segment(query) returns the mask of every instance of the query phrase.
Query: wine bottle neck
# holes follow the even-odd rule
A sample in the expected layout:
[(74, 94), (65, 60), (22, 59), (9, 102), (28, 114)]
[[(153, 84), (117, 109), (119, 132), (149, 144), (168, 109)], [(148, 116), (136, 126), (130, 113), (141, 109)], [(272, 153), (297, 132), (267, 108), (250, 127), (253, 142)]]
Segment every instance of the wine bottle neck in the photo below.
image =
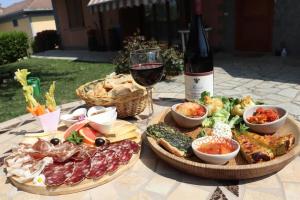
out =
[(200, 16), (202, 16), (203, 12), (203, 7), (202, 0), (194, 0), (194, 9), (195, 13), (193, 14)]

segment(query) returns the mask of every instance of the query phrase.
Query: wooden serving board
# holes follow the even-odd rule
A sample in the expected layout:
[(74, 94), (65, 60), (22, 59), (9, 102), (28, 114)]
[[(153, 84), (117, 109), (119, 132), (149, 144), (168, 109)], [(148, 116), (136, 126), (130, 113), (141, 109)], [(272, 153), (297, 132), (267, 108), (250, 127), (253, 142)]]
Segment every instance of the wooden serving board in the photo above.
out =
[[(64, 184), (60, 186), (56, 187), (46, 187), (38, 186), (34, 185), (32, 182), (24, 183), (19, 183), (16, 177), (9, 177), (10, 181), (19, 189), (27, 192), (36, 194), (52, 196), (58, 195), (62, 195), (74, 193), (90, 189), (104, 184), (109, 182), (122, 174), (130, 168), (139, 160), (141, 150), (138, 154), (133, 154), (133, 155), (131, 159), (127, 165), (121, 165), (117, 171), (110, 175), (105, 175), (101, 178), (97, 180), (88, 179), (84, 179), (81, 183), (78, 184), (73, 186), (69, 186)], [(139, 133), (137, 138), (133, 139), (133, 140), (141, 145), (141, 134)], [(130, 122), (120, 120), (120, 122), (124, 122), (122, 123), (127, 124)], [(138, 127), (136, 131), (139, 131)]]
[[(184, 158), (178, 157), (170, 153), (157, 144), (156, 140), (150, 137), (146, 137), (149, 144), (151, 148), (155, 153), (159, 157), (166, 162), (172, 166), (178, 169), (191, 174), (207, 178), (220, 179), (246, 179), (258, 177), (274, 173), (279, 171), (295, 158), (300, 152), (300, 123), (295, 120), (290, 116), (286, 119), (286, 123), (274, 134), (279, 135), (283, 135), (293, 133), (296, 139), (294, 147), (290, 151), (284, 155), (277, 157), (270, 161), (253, 164), (249, 164), (244, 160), (240, 154), (234, 159), (230, 160), (227, 164), (223, 165), (206, 164), (195, 156), (190, 158)], [(155, 124), (160, 122), (164, 122), (169, 125), (177, 128), (181, 131), (191, 136), (193, 136), (198, 133), (200, 128), (190, 129), (183, 129), (179, 128), (173, 120), (170, 109), (168, 109), (163, 112), (151, 120), (150, 124)]]

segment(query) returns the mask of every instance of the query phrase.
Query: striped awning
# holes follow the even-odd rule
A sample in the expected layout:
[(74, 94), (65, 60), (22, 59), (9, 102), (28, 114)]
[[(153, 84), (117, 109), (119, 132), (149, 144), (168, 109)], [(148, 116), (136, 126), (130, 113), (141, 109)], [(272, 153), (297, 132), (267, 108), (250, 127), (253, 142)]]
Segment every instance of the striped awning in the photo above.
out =
[(88, 8), (89, 7), (95, 12), (99, 11), (101, 12), (106, 11), (123, 8), (126, 7), (130, 7), (144, 5), (148, 5), (158, 3), (163, 3), (167, 0), (90, 0), (88, 4)]

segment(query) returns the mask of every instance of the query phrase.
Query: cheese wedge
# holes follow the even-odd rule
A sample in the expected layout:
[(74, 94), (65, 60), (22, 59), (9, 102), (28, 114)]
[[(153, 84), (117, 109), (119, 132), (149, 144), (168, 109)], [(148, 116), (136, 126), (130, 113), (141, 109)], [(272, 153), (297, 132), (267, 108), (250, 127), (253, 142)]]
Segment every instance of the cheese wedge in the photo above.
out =
[(123, 140), (136, 138), (140, 135), (137, 134), (140, 134), (136, 131), (131, 131), (133, 132), (129, 132), (125, 134), (115, 136), (109, 137), (105, 137), (112, 143), (118, 142)]

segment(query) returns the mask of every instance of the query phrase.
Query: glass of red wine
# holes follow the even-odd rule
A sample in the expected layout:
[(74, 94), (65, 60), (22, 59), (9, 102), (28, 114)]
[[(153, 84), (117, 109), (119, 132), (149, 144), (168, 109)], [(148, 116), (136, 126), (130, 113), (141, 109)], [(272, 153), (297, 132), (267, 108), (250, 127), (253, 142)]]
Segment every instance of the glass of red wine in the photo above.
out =
[(149, 115), (147, 116), (151, 117), (153, 113), (153, 109), (152, 90), (153, 85), (160, 81), (163, 75), (164, 70), (163, 69), (163, 63), (161, 55), (161, 52), (159, 48), (155, 49), (144, 49), (133, 51), (130, 54), (130, 59), (131, 63), (130, 70), (132, 76), (136, 83), (137, 83), (142, 86), (146, 87), (149, 105)]

